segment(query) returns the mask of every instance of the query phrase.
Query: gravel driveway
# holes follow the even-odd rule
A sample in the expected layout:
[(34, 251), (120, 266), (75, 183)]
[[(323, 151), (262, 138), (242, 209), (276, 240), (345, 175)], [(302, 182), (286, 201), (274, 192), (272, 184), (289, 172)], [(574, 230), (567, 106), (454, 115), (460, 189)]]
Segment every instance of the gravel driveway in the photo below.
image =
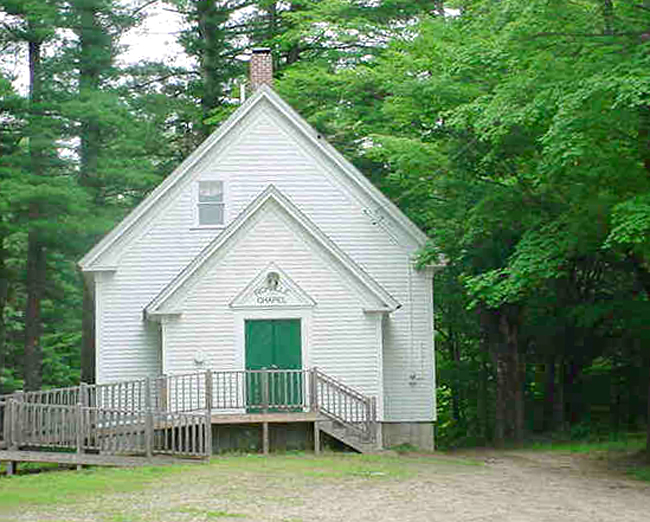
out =
[(414, 521), (467, 522), (471, 521), (534, 522), (582, 521), (587, 522), (650, 522), (650, 484), (637, 481), (609, 468), (603, 460), (559, 453), (478, 451), (460, 455), (358, 456), (331, 455), (318, 459), (311, 456), (231, 457), (222, 461), (216, 457), (210, 466), (196, 466), (172, 475), (164, 475), (138, 492), (84, 496), (79, 502), (48, 507), (26, 508), (11, 512), (0, 510), (1, 521), (100, 522), (132, 522), (234, 520), (303, 522), (320, 521), (355, 522)]

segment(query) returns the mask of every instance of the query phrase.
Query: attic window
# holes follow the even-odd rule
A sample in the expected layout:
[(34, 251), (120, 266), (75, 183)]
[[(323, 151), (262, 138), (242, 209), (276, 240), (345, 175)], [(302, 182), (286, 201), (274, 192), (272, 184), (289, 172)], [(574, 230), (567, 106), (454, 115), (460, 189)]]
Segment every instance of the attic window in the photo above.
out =
[(205, 225), (224, 225), (224, 209), (225, 205), (224, 200), (223, 181), (199, 181), (198, 193), (198, 224), (202, 226)]

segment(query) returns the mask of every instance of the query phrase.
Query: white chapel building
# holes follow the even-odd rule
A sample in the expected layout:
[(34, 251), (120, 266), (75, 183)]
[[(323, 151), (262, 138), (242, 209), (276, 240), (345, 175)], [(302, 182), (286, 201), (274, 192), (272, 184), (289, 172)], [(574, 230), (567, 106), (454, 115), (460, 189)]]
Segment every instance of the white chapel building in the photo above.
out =
[(433, 327), (433, 267), (417, 268), (414, 257), (427, 241), (427, 236), (272, 90), (271, 56), (265, 50), (255, 50), (251, 62), (252, 96), (119, 224), (79, 261), (94, 300), (96, 383), (206, 371), (225, 372), (259, 368), (282, 369), (315, 369), (376, 402), (379, 446), (387, 447), (406, 442), (430, 450), (434, 444), (435, 398)]

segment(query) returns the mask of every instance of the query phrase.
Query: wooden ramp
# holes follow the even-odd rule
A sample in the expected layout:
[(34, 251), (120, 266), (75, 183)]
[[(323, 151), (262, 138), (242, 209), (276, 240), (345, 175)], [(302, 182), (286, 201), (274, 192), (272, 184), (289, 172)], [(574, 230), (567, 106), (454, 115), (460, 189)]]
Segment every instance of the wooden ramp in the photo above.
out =
[(0, 462), (32, 462), (53, 463), (75, 465), (109, 466), (114, 467), (159, 466), (174, 464), (199, 463), (204, 463), (208, 460), (198, 458), (192, 459), (163, 456), (153, 456), (149, 458), (144, 458), (140, 456), (107, 455), (95, 454), (83, 454), (64, 452), (18, 450), (13, 451), (9, 450), (0, 450)]
[(212, 425), (229, 424), (257, 424), (262, 426), (264, 454), (269, 452), (269, 423), (313, 423), (315, 451), (319, 452), (321, 430), (360, 452), (377, 450), (377, 428), (376, 398), (364, 395), (314, 368), (293, 370), (273, 369), (230, 371), (210, 371), (96, 385), (88, 385), (0, 396), (0, 461), (34, 461), (97, 465), (126, 465), (146, 464), (169, 457), (169, 462), (178, 462), (181, 457), (191, 460), (208, 459), (212, 452)]

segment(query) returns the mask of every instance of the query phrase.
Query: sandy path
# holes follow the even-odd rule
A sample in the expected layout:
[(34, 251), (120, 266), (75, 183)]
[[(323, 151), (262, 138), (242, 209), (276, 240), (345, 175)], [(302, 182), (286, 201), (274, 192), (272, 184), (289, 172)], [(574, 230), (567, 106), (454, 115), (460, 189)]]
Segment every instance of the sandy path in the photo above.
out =
[(301, 469), (283, 469), (282, 457), (271, 457), (271, 467), (260, 460), (243, 468), (213, 465), (162, 479), (155, 486), (133, 494), (115, 494), (54, 508), (42, 507), (10, 513), (0, 513), (1, 521), (96, 522), (131, 522), (234, 520), (305, 522), (318, 521), (373, 522), (400, 521), (465, 522), (473, 521), (538, 522), (582, 521), (587, 522), (650, 522), (650, 484), (636, 481), (607, 468), (603, 463), (583, 456), (520, 451), (516, 452), (474, 452), (460, 456), (426, 456), (390, 457), (366, 461), (357, 470), (352, 457), (333, 457), (310, 468), (310, 461), (301, 461)]

